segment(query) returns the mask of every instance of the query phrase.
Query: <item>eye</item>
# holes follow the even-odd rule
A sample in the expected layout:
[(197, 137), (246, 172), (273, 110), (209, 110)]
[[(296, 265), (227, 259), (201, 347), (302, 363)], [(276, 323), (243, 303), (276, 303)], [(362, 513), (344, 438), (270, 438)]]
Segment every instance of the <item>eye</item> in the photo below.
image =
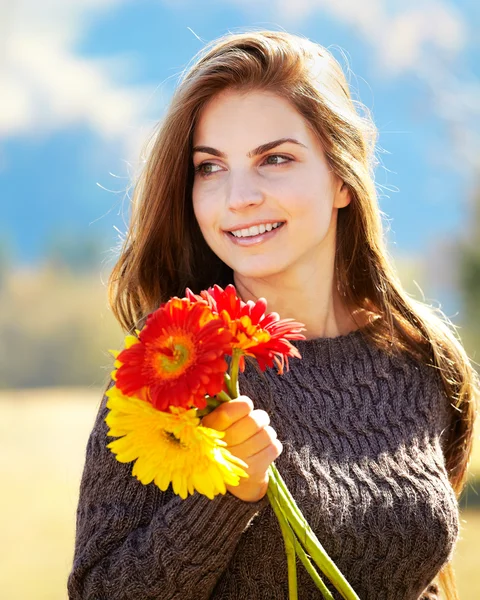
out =
[(203, 168), (206, 167), (216, 167), (221, 168), (219, 167), (215, 163), (211, 163), (207, 162), (203, 163), (197, 167), (195, 167), (195, 173), (199, 173), (202, 177), (210, 177), (210, 175), (214, 175), (212, 174), (217, 172), (215, 171), (204, 171)]
[[(269, 165), (278, 166), (285, 164), (292, 161), (292, 159), (286, 156), (277, 154), (273, 154), (266, 157), (265, 160)], [(274, 162), (271, 162), (270, 159), (275, 159)], [(279, 162), (278, 159), (282, 159), (282, 162)]]
[[(284, 154), (270, 154), (265, 157), (263, 164), (269, 167), (279, 167), (292, 161), (293, 159), (283, 155)], [(220, 171), (222, 170), (220, 166), (214, 163), (205, 162), (200, 165), (194, 169), (196, 175), (198, 173), (201, 177), (206, 178), (218, 172), (219, 171), (212, 171), (213, 167), (218, 167)], [(285, 162), (268, 162), (270, 158), (276, 159), (280, 159)], [(206, 167), (210, 167), (207, 171), (203, 169)]]

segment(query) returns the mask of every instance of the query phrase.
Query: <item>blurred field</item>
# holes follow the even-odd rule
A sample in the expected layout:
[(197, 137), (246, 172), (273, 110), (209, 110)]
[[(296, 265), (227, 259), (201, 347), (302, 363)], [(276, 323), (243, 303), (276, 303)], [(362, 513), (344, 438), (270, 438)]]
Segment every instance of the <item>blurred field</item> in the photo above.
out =
[(4, 491), (0, 496), (0, 529), (2, 537), (0, 548), (0, 597), (4, 600), (66, 600), (66, 580), (71, 564), (73, 553), (75, 518), (79, 482), (83, 466), (85, 446), (100, 401), (101, 391), (94, 389), (58, 389), (6, 391), (0, 392), (0, 433), (3, 449), (0, 462)]
[[(0, 595), (3, 600), (66, 600), (66, 580), (72, 561), (78, 487), (83, 466), (85, 446), (101, 399), (101, 389), (55, 389), (0, 391), (0, 433), (3, 451), (0, 456), (0, 466), (4, 485), (0, 500), (0, 528), (2, 539), (0, 550)], [(455, 563), (461, 600), (475, 600), (480, 598), (480, 557), (478, 551), (478, 540), (480, 536), (480, 511), (470, 509), (462, 512), (462, 534), (456, 550)], [(480, 474), (480, 444), (477, 443), (471, 471)]]
[(471, 477), (475, 476), (480, 478), (480, 418), (478, 418), (476, 424), (475, 439), (473, 451), (471, 460), (469, 468), (469, 472)]

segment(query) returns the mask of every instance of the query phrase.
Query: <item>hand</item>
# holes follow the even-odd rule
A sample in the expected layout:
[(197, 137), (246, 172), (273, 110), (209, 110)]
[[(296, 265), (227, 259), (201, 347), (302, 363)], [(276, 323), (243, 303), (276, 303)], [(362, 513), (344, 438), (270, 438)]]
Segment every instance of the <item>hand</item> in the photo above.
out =
[(283, 449), (282, 443), (278, 439), (275, 431), (269, 424), (271, 420), (265, 411), (258, 409), (253, 410), (253, 401), (245, 395), (231, 401), (223, 403), (202, 419), (202, 425), (225, 432), (224, 440), (227, 444), (229, 451), (248, 465), (247, 473), (250, 477), (241, 479), (238, 486), (227, 486), (228, 491), (244, 501), (253, 502), (260, 500), (266, 494), (268, 486), (268, 475), (267, 471), (270, 465), (281, 453)]

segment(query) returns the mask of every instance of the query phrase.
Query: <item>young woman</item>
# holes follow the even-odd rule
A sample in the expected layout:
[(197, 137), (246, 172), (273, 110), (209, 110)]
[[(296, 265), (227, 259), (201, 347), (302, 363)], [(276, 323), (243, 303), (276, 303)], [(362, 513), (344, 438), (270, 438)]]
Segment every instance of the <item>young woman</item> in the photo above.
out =
[[(234, 283), (243, 300), (266, 297), (269, 310), (305, 323), (307, 340), (295, 342), (302, 355), (282, 377), (269, 370), (263, 375), (248, 366), (240, 381), (242, 397), (213, 411), (203, 423), (224, 432), (230, 451), (248, 464), (249, 478), (211, 501), (197, 494), (185, 500), (131, 477), (131, 464), (120, 464), (108, 449), (105, 397), (88, 443), (77, 516), (75, 559), (68, 583), (70, 599), (286, 599), (288, 586), (285, 554), (280, 530), (266, 496), (268, 467), (274, 460), (302, 511), (329, 554), (362, 600), (411, 600), (439, 598), (439, 580), (449, 600), (458, 598), (450, 563), (459, 534), (458, 498), (464, 485), (471, 448), (477, 383), (467, 356), (443, 318), (407, 295), (396, 278), (384, 246), (373, 178), (375, 130), (365, 111), (361, 115), (351, 98), (342, 70), (325, 48), (284, 32), (263, 31), (225, 36), (206, 47), (181, 80), (136, 187), (130, 233), (110, 279), (111, 307), (126, 332), (143, 325), (146, 315), (174, 295), (183, 297), (187, 286), (196, 292), (215, 284)], [(317, 598), (321, 595), (300, 565), (299, 592), (301, 600)]]

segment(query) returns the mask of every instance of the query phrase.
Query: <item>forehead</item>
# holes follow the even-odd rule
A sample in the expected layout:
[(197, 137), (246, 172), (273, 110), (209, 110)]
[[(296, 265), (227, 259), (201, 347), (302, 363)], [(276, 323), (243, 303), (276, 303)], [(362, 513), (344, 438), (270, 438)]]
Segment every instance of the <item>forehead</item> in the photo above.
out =
[(272, 92), (262, 91), (246, 91), (226, 90), (213, 97), (202, 109), (196, 123), (193, 136), (193, 144), (219, 144), (230, 145), (244, 141), (254, 145), (256, 141), (264, 143), (273, 139), (284, 137), (302, 137), (308, 140), (309, 134), (309, 128), (303, 118), (288, 100)]

